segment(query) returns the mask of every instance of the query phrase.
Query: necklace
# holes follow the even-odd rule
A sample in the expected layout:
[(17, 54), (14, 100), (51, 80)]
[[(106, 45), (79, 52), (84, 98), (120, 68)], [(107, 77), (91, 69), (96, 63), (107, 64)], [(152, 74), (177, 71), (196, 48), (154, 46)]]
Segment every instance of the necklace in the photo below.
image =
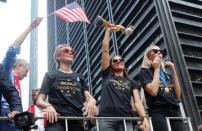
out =
[(59, 71), (65, 73), (69, 74), (72, 73), (72, 70), (68, 71), (66, 71), (59, 69)]

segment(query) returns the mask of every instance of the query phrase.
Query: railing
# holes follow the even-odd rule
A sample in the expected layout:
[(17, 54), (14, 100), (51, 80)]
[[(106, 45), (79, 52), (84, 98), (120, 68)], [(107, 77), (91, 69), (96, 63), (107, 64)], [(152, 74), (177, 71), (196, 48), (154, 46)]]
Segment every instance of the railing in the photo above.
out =
[(185, 123), (188, 123), (188, 129), (189, 131), (193, 131), (192, 125), (191, 122), (191, 118), (189, 117), (166, 117), (167, 127), (168, 125), (168, 131), (173, 131), (171, 129), (170, 120), (183, 120), (185, 126)]
[[(140, 117), (90, 117), (92, 118), (86, 117), (66, 117), (60, 116), (59, 119), (64, 120), (65, 120), (65, 123), (66, 131), (68, 131), (68, 120), (95, 120), (96, 122), (96, 127), (97, 131), (101, 131), (99, 129), (99, 120), (103, 119), (118, 120), (123, 120), (124, 127), (124, 131), (127, 131), (126, 121), (130, 120), (133, 121), (140, 121), (143, 119)], [(153, 128), (151, 118), (148, 118), (151, 130), (150, 128), (150, 131), (153, 131)], [(34, 117), (37, 119), (43, 119), (43, 117)]]
[[(143, 119), (140, 117), (90, 117), (92, 118), (86, 117), (69, 117), (59, 116), (58, 119), (63, 120), (65, 120), (65, 125), (66, 131), (68, 131), (68, 120), (95, 120), (96, 122), (96, 127), (97, 131), (101, 131), (99, 129), (99, 120), (103, 119), (118, 120), (123, 120), (124, 127), (124, 131), (127, 131), (126, 121), (133, 121), (138, 122), (136, 121), (140, 121)], [(173, 131), (171, 129), (170, 120), (183, 120), (183, 122), (188, 124), (189, 131), (193, 131), (192, 125), (191, 122), (190, 117), (166, 117), (166, 120), (168, 128), (169, 131)], [(153, 127), (152, 122), (150, 117), (148, 118), (150, 126), (150, 131), (153, 131)], [(9, 118), (7, 117), (0, 117), (0, 120), (9, 120)], [(44, 117), (35, 117), (36, 121), (38, 119), (44, 119)]]

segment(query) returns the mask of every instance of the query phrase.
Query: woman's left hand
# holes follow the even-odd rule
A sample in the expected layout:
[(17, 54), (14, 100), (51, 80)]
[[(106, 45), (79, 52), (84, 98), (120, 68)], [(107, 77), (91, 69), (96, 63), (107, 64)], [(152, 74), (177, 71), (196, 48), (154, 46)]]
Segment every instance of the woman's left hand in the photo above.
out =
[(93, 102), (89, 101), (84, 107), (83, 110), (85, 115), (86, 113), (87, 117), (93, 117), (97, 115), (98, 113), (98, 112), (95, 102)]
[(172, 70), (176, 70), (175, 69), (174, 63), (173, 63), (170, 61), (166, 61), (165, 64), (169, 66)]

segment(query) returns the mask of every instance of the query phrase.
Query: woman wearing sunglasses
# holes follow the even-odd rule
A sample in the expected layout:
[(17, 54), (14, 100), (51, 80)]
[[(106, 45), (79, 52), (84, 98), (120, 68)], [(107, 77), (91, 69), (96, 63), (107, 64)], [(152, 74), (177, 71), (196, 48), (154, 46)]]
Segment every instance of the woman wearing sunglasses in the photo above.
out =
[[(168, 130), (165, 117), (180, 117), (180, 110), (178, 102), (181, 92), (180, 86), (178, 80), (175, 69), (174, 64), (170, 61), (165, 63), (162, 61), (163, 53), (163, 51), (157, 46), (153, 45), (146, 49), (141, 69), (139, 74), (139, 78), (141, 82), (143, 88), (144, 88), (146, 100), (148, 108), (148, 112), (149, 114), (152, 118), (152, 120), (154, 131), (168, 131)], [(182, 121), (178, 120), (171, 120), (171, 125), (172, 131), (183, 131), (183, 126)]]
[[(148, 131), (149, 129), (149, 125), (142, 102), (141, 102), (139, 94), (138, 85), (136, 82), (128, 78), (128, 75), (125, 67), (123, 58), (121, 56), (117, 55), (113, 56), (110, 61), (109, 49), (110, 33), (111, 30), (109, 26), (106, 30), (103, 42), (102, 49), (102, 90), (100, 104), (99, 112), (99, 116), (104, 117), (132, 117), (133, 113), (131, 105), (131, 96), (133, 97), (136, 110), (139, 116), (143, 118), (141, 127), (143, 131)], [(99, 123), (99, 127), (100, 131), (125, 131), (124, 127), (124, 123), (123, 120), (103, 119), (101, 119)], [(133, 125), (131, 121), (126, 121), (126, 125), (127, 131), (133, 131)]]
[[(89, 93), (87, 84), (84, 77), (82, 75), (78, 74), (71, 69), (72, 65), (75, 55), (75, 51), (71, 48), (69, 44), (64, 44), (56, 47), (55, 54), (54, 52), (54, 57), (60, 69), (53, 71), (47, 72), (44, 77), (37, 102), (37, 105), (43, 109), (46, 109), (47, 120), (48, 122), (46, 127), (46, 131), (65, 131), (65, 121), (60, 119), (58, 121), (58, 115), (65, 116), (78, 117), (82, 117), (84, 113), (89, 117), (94, 117), (97, 113), (96, 102), (94, 98)], [(83, 131), (83, 122), (80, 120), (74, 121), (76, 120), (68, 120), (68, 131)], [(84, 103), (83, 98), (86, 102), (85, 106), (82, 104)], [(48, 103), (45, 101), (48, 95)]]

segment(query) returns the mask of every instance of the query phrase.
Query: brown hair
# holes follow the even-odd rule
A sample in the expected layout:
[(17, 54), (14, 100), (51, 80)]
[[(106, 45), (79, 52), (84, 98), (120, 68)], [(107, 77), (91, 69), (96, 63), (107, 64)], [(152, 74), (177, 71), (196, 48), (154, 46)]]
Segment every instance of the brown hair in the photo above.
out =
[[(124, 63), (123, 76), (123, 77), (128, 78), (128, 73), (127, 69), (125, 65), (125, 63)], [(118, 56), (123, 59), (120, 55), (114, 55), (110, 60), (110, 67), (112, 71), (112, 74), (114, 74), (114, 71), (112, 67), (112, 61), (115, 56)]]

